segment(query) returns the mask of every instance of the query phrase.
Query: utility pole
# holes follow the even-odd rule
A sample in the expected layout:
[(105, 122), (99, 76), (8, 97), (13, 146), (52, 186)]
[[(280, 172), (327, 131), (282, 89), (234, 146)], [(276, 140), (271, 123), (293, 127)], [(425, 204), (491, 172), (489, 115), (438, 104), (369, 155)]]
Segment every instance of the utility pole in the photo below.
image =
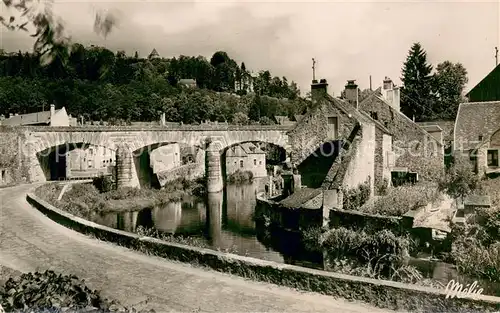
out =
[(315, 77), (315, 72), (316, 66), (315, 68), (316, 62), (317, 61), (313, 58), (312, 57), (313, 67), (312, 65), (313, 73), (313, 80), (317, 79)]
[(495, 54), (496, 66), (498, 66), (498, 47), (495, 47)]
[(371, 90), (372, 92), (372, 77), (370, 74), (369, 79), (370, 92)]

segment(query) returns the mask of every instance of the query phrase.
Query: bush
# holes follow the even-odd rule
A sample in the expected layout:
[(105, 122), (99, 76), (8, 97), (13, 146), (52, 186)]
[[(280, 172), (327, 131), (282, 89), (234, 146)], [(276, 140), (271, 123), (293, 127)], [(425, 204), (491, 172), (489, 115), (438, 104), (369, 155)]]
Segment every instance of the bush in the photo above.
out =
[(70, 276), (58, 274), (52, 271), (46, 271), (44, 272), (26, 273), (15, 279), (9, 279), (0, 293), (0, 304), (6, 312), (49, 312), (53, 313), (58, 312), (110, 312), (119, 310), (123, 312), (136, 312), (135, 309), (130, 310), (120, 306), (115, 302), (103, 299), (97, 291), (91, 290), (85, 285), (83, 281), (74, 276)]
[(357, 186), (359, 187), (351, 189), (347, 189), (343, 191), (343, 208), (346, 210), (351, 210), (356, 211), (360, 209), (370, 198), (371, 190), (370, 182), (368, 181), (364, 183)]
[(386, 178), (382, 179), (384, 180), (378, 182), (375, 186), (376, 191), (378, 196), (383, 196), (387, 194), (389, 186), (389, 180)]
[(101, 175), (102, 176), (95, 177), (93, 180), (93, 185), (102, 193), (109, 192), (113, 190), (115, 186), (115, 184), (111, 176), (107, 176)]
[(237, 184), (250, 183), (253, 181), (253, 173), (250, 171), (243, 171), (237, 170), (237, 171), (229, 175), (227, 179), (229, 183), (233, 184)]
[(304, 242), (307, 248), (313, 251), (321, 251), (325, 253), (327, 262), (330, 266), (330, 270), (336, 270), (339, 265), (347, 262), (351, 268), (364, 268), (365, 271), (376, 278), (392, 276), (396, 268), (401, 267), (410, 250), (410, 239), (406, 236), (397, 236), (389, 230), (384, 230), (371, 233), (363, 229), (359, 230), (353, 230), (342, 227), (325, 230), (311, 229), (303, 234)]
[(468, 161), (463, 158), (456, 158), (452, 164), (445, 174), (443, 178), (439, 182), (439, 190), (446, 192), (451, 196), (457, 198), (466, 196), (473, 192), (478, 186), (480, 181), (478, 176), (474, 173), (472, 165)]
[(497, 242), (489, 246), (485, 246), (472, 239), (463, 239), (453, 243), (452, 256), (455, 263), (460, 273), (461, 272), (473, 276), (483, 278), (493, 282), (500, 282), (500, 242)]
[(388, 216), (401, 216), (410, 211), (425, 206), (430, 203), (441, 200), (441, 194), (434, 185), (421, 183), (414, 185), (408, 185), (392, 188), (388, 193), (388, 194), (377, 199), (372, 205), (363, 207), (362, 211), (366, 213), (383, 215)]

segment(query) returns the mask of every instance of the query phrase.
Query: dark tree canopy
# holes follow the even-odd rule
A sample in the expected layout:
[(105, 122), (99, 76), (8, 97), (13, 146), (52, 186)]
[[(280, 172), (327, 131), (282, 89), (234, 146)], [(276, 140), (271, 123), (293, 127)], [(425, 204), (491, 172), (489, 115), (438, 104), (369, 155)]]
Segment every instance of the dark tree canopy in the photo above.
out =
[(404, 86), (402, 90), (401, 103), (401, 111), (406, 115), (411, 118), (415, 117), (416, 120), (420, 120), (425, 119), (432, 109), (433, 102), (432, 87), (432, 65), (427, 63), (427, 54), (419, 43), (415, 43), (411, 48), (402, 69), (402, 81)]
[[(180, 56), (172, 59), (160, 58), (140, 58), (136, 55), (132, 57), (121, 51), (114, 52), (102, 47), (91, 46), (87, 48), (80, 44), (72, 44), (69, 48), (66, 62), (54, 61), (46, 65), (40, 63), (40, 56), (35, 53), (0, 53), (0, 114), (7, 115), (14, 113), (22, 114), (48, 109), (48, 103), (54, 103), (58, 107), (66, 106), (68, 113), (89, 120), (122, 123), (126, 121), (155, 121), (165, 111), (167, 121), (190, 123), (197, 123), (207, 120), (225, 122), (235, 121), (235, 114), (240, 113), (236, 119), (240, 124), (243, 116), (252, 116), (252, 122), (270, 123), (274, 115), (288, 115), (301, 114), (307, 106), (307, 101), (299, 97), (300, 93), (294, 81), (289, 84), (287, 79), (274, 78), (262, 96), (255, 98), (250, 86), (256, 85), (253, 78), (225, 53), (226, 60), (215, 67), (204, 57)], [(185, 88), (177, 83), (182, 79), (195, 79), (198, 88)], [(235, 71), (225, 71), (227, 66)], [(229, 93), (217, 93), (225, 90)]]

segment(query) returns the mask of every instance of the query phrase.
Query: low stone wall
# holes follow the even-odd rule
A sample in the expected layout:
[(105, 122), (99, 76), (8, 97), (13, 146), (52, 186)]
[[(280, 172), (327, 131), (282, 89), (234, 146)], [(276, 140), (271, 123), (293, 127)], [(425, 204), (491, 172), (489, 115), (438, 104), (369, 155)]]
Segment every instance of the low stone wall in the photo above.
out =
[(373, 231), (379, 231), (385, 229), (391, 230), (393, 233), (398, 234), (408, 233), (411, 231), (413, 223), (413, 217), (409, 216), (399, 217), (389, 216), (373, 215), (361, 212), (341, 210), (339, 209), (334, 209), (329, 212), (330, 222), (330, 226), (335, 227), (343, 227), (353, 229), (369, 229)]
[(86, 234), (91, 234), (102, 240), (109, 241), (141, 251), (174, 260), (202, 265), (215, 270), (261, 281), (282, 285), (307, 291), (311, 291), (351, 300), (362, 301), (381, 307), (406, 311), (467, 312), (490, 312), (500, 309), (500, 297), (481, 296), (476, 300), (467, 298), (455, 299), (445, 299), (445, 291), (441, 290), (394, 282), (371, 279), (310, 269), (267, 261), (172, 243), (152, 238), (140, 236), (106, 227), (74, 216), (58, 209), (32, 194), (28, 194), (27, 198), (28, 202), (52, 219), (68, 227)]

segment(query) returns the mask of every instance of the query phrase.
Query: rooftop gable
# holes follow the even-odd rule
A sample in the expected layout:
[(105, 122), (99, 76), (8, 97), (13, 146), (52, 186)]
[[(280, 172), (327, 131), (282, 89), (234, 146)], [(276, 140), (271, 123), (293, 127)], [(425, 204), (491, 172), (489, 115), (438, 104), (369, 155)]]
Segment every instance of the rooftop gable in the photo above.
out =
[(416, 130), (417, 130), (423, 135), (428, 135), (430, 139), (431, 140), (435, 141), (440, 147), (443, 144), (433, 137), (417, 123), (412, 120), (406, 116), (406, 115), (399, 111), (395, 109), (384, 99), (380, 91), (381, 89), (379, 88), (375, 91), (364, 100), (360, 104), (359, 106), (361, 107), (369, 101), (377, 101), (377, 102), (382, 104), (390, 109), (393, 115), (397, 115), (398, 116), (405, 121), (406, 121), (406, 123), (414, 125)]
[(466, 151), (473, 149), (479, 144), (489, 137), (500, 128), (500, 101), (493, 101), (489, 102), (472, 102), (459, 104), (455, 125), (454, 135), (455, 149)]

